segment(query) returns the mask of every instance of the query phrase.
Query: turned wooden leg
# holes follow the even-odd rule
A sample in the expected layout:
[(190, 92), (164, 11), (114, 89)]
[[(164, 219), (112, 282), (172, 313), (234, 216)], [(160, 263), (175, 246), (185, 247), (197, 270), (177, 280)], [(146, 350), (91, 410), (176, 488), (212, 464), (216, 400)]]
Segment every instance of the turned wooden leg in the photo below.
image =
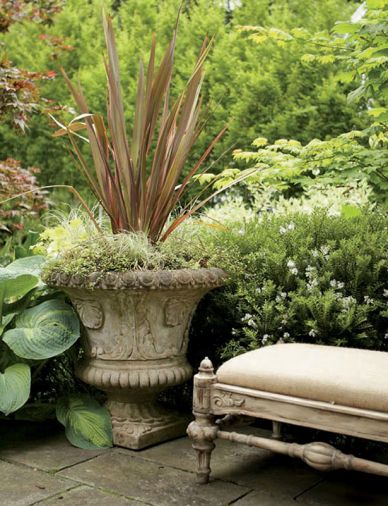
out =
[(210, 465), (211, 454), (215, 446), (214, 441), (217, 436), (218, 426), (214, 423), (214, 419), (212, 416), (200, 414), (196, 414), (196, 420), (190, 423), (187, 431), (189, 436), (193, 441), (192, 446), (197, 454), (197, 482), (201, 484), (206, 484), (209, 480), (211, 470)]
[(211, 453), (215, 447), (214, 441), (217, 437), (217, 433), (219, 428), (211, 411), (211, 386), (216, 380), (213, 366), (210, 360), (207, 358), (200, 363), (199, 372), (194, 378), (193, 405), (193, 413), (195, 417), (195, 421), (191, 422), (187, 430), (189, 436), (193, 442), (192, 445), (197, 454), (197, 482), (203, 484), (208, 483), (211, 470), (210, 463)]
[(273, 421), (272, 424), (272, 439), (278, 440), (282, 440), (282, 424), (279, 422)]

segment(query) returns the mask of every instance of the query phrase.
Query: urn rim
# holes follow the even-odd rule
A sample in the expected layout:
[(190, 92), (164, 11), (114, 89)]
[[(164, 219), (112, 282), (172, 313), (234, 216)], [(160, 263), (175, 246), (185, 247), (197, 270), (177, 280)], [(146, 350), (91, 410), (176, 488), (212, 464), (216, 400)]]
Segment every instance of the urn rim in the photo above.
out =
[(112, 290), (132, 289), (141, 290), (165, 290), (189, 288), (214, 288), (222, 286), (226, 283), (228, 277), (226, 272), (219, 268), (199, 268), (197, 269), (155, 270), (125, 271), (121, 272), (110, 271), (108, 272), (93, 272), (87, 275), (71, 274), (59, 271), (53, 271), (46, 277), (45, 281), (48, 286), (60, 288), (78, 288)]

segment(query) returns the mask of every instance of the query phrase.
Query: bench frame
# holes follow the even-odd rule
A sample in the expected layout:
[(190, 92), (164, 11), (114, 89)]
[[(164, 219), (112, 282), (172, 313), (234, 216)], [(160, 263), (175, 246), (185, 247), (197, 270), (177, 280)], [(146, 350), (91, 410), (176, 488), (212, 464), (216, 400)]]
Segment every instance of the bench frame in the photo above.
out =
[[(388, 465), (375, 462), (345, 454), (328, 444), (320, 442), (315, 442), (303, 445), (281, 441), (281, 422), (388, 443), (388, 413), (366, 410), (279, 394), (219, 383), (211, 361), (207, 358), (201, 362), (198, 374), (194, 376), (193, 410), (195, 421), (191, 422), (187, 430), (189, 437), (194, 441), (192, 445), (197, 454), (197, 483), (208, 483), (210, 474), (210, 458), (217, 438), (237, 442), (287, 455), (291, 457), (298, 457), (312, 467), (320, 471), (327, 471), (335, 469), (343, 469), (360, 471), (388, 477)], [(273, 421), (273, 432), (272, 439), (224, 431), (215, 418), (227, 415), (245, 415), (251, 417), (267, 419)]]

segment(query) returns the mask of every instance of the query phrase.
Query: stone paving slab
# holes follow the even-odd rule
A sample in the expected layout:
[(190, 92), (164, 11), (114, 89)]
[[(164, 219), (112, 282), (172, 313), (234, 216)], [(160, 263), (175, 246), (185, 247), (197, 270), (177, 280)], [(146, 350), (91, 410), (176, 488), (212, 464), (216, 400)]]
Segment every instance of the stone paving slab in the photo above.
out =
[[(218, 439), (211, 458), (212, 478), (232, 482), (249, 488), (272, 493), (273, 490), (279, 490), (279, 476), (281, 476), (281, 487), (282, 497), (294, 497), (322, 480), (322, 476), (299, 460), (295, 460), (263, 450)], [(196, 457), (188, 438), (182, 438), (144, 450), (137, 454), (144, 458), (189, 471), (194, 473), (196, 466)], [(241, 432), (248, 432), (258, 435), (268, 437), (269, 432), (250, 427), (238, 430)], [(115, 451), (132, 455), (137, 453), (118, 447)]]
[(22, 437), (16, 441), (11, 438), (9, 439), (3, 438), (0, 447), (0, 458), (10, 462), (19, 463), (35, 468), (47, 471), (56, 471), (73, 465), (92, 458), (104, 452), (104, 450), (84, 450), (71, 446), (62, 431), (61, 433), (38, 438), (32, 440), (26, 437)]
[(0, 460), (0, 502), (1, 506), (30, 506), (38, 501), (75, 486), (73, 482), (54, 476), (44, 472), (6, 462)]
[[(195, 456), (188, 438), (182, 438), (141, 451), (133, 451), (121, 448), (94, 452), (72, 447), (64, 437), (62, 428), (57, 425), (31, 424), (21, 425), (13, 423), (0, 430), (0, 506), (60, 505), (65, 506), (145, 506), (223, 506), (232, 504), (238, 506), (290, 506), (300, 504), (304, 506), (388, 506), (388, 479), (359, 473), (336, 472), (329, 474), (321, 474), (311, 469), (299, 460), (224, 441), (217, 441), (217, 446), (212, 456), (212, 481), (208, 486), (195, 485)], [(239, 428), (240, 432), (252, 431), (259, 435), (269, 435), (268, 431), (249, 428)]]
[(169, 467), (139, 457), (116, 452), (112, 452), (97, 457), (89, 461), (61, 471), (56, 475), (79, 481), (89, 485), (101, 487), (136, 500), (144, 501), (156, 506), (199, 506), (203, 505), (218, 506), (231, 503), (249, 492), (248, 488), (231, 483), (215, 480), (207, 486), (196, 485), (194, 474), (181, 470)]
[[(289, 497), (280, 497), (277, 493), (271, 494), (264, 492), (253, 491), (248, 494), (242, 498), (233, 503), (233, 506), (296, 506), (300, 503)], [(306, 503), (303, 503), (304, 506)]]
[[(321, 506), (388, 506), (388, 479), (382, 477), (360, 473), (340, 471), (329, 474), (316, 486), (302, 495), (303, 499), (314, 505)], [(238, 505), (241, 506), (249, 506), (247, 505)]]
[(99, 490), (86, 486), (79, 486), (73, 489), (44, 501), (34, 504), (44, 506), (137, 506), (146, 505), (146, 503), (141, 503), (138, 501), (133, 501), (121, 496), (114, 495), (105, 491)]

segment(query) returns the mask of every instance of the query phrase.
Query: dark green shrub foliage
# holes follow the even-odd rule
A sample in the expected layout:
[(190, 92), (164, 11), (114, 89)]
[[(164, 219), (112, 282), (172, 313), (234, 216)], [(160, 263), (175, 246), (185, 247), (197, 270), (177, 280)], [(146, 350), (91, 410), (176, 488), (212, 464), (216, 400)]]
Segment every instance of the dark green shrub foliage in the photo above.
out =
[(191, 344), (191, 358), (195, 367), (206, 353), (217, 363), (239, 353), (283, 340), (287, 342), (303, 342), (384, 350), (388, 350), (388, 231), (386, 216), (375, 211), (350, 218), (328, 216), (321, 212), (309, 215), (268, 216), (248, 223), (243, 228), (233, 227), (216, 238), (220, 253), (216, 254), (214, 262), (230, 273), (231, 281), (226, 288), (210, 295), (203, 301), (193, 325)]

